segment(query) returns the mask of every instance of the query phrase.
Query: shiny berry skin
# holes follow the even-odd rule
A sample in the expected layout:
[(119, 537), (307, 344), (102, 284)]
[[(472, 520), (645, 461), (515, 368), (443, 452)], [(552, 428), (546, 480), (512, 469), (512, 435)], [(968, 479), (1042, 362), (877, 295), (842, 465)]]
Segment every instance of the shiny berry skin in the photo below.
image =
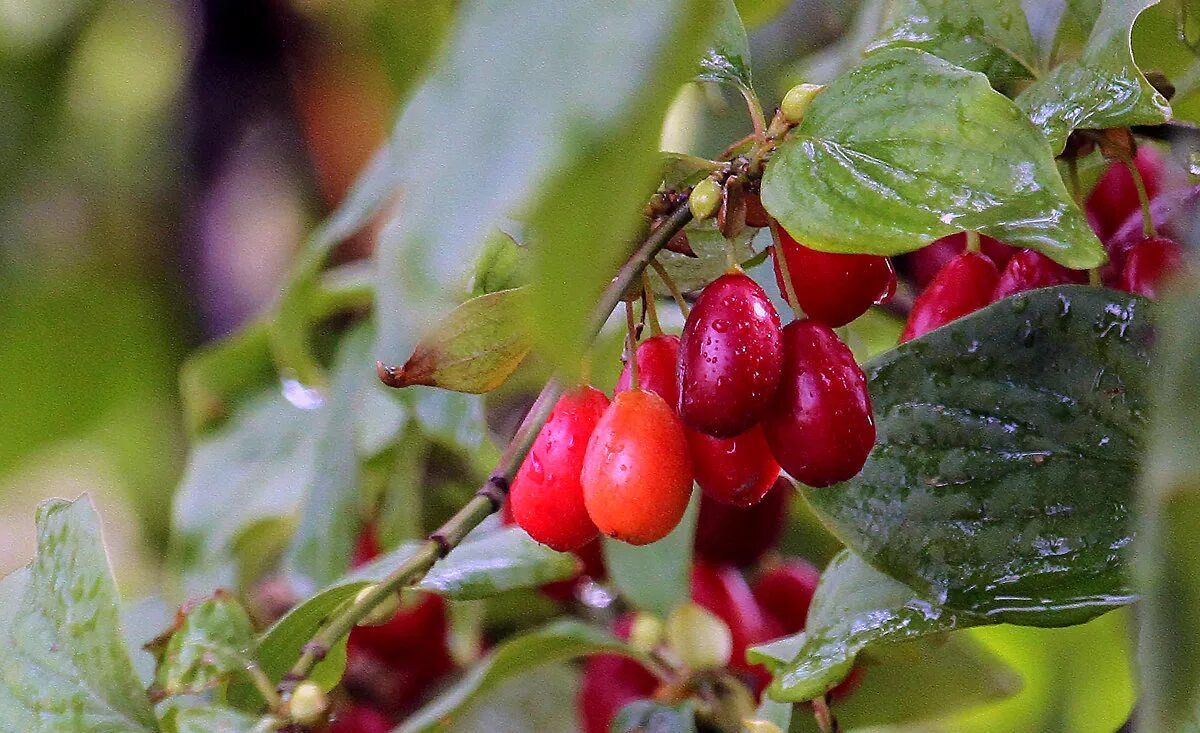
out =
[(396, 724), (381, 712), (370, 707), (355, 703), (348, 706), (338, 711), (329, 728), (329, 733), (390, 733)]
[[(639, 376), (639, 385), (641, 389), (657, 394), (673, 409), (678, 403), (679, 396), (678, 367), (678, 359), (680, 340), (678, 336), (665, 334), (645, 339), (638, 346), (636, 353)], [(631, 385), (630, 365), (626, 364), (615, 386), (615, 392), (627, 391)]]
[(827, 325), (807, 319), (791, 323), (784, 330), (785, 363), (778, 394), (762, 424), (767, 440), (776, 459), (785, 471), (798, 481), (813, 487), (823, 487), (849, 479), (860, 471), (875, 442), (875, 428), (865, 375), (848, 348)]
[(1158, 237), (1146, 239), (1133, 245), (1126, 253), (1123, 266), (1115, 286), (1121, 290), (1153, 299), (1159, 296), (1170, 277), (1183, 269), (1185, 262), (1182, 246), (1170, 239)]
[(762, 204), (759, 193), (753, 192), (749, 192), (745, 195), (746, 213), (746, 222), (747, 226), (758, 228), (763, 228), (769, 226), (770, 218)]
[[(881, 256), (857, 254), (840, 254), (817, 251), (799, 243), (786, 232), (780, 229), (780, 243), (800, 308), (808, 317), (835, 327), (845, 325), (865, 313), (871, 306), (885, 302), (895, 294), (896, 276), (889, 259)], [(781, 293), (788, 293), (777, 256), (774, 260), (775, 275)]]
[(778, 622), (761, 608), (742, 574), (737, 568), (726, 565), (714, 565), (698, 562), (693, 567), (691, 583), (693, 601), (720, 617), (730, 628), (733, 647), (730, 668), (744, 672), (754, 684), (756, 691), (761, 691), (770, 678), (764, 667), (752, 665), (745, 659), (745, 651), (749, 647), (783, 635), (783, 631)]
[(618, 393), (596, 427), (587, 446), (581, 476), (585, 504), (592, 521), (606, 535), (637, 545), (648, 544), (664, 537), (680, 522), (690, 497), (693, 476), (684, 430), (677, 417), (658, 395), (641, 389)]
[(746, 432), (731, 438), (718, 438), (690, 429), (686, 431), (696, 481), (707, 497), (739, 507), (748, 507), (757, 504), (771, 488), (780, 471), (760, 427), (756, 425)]
[[(620, 655), (595, 655), (587, 657), (578, 696), (578, 707), (582, 720), (582, 733), (609, 733), (611, 721), (622, 707), (635, 700), (650, 698), (658, 687), (657, 678), (636, 661)], [(620, 638), (628, 640), (633, 618), (632, 614), (626, 614), (617, 620), (613, 632)]]
[(983, 307), (991, 302), (999, 277), (995, 264), (986, 256), (978, 253), (966, 252), (952, 259), (915, 300), (899, 342), (904, 343)]
[[(1109, 165), (1087, 198), (1085, 207), (1101, 239), (1106, 239), (1116, 231), (1127, 218), (1141, 207), (1133, 177), (1124, 163), (1118, 161)], [(1160, 191), (1165, 167), (1163, 160), (1152, 148), (1143, 146), (1135, 154), (1134, 163), (1142, 178), (1148, 198), (1153, 198)]]
[(793, 558), (765, 570), (752, 585), (753, 594), (758, 601), (781, 625), (788, 635), (805, 629), (808, 611), (821, 574), (817, 568), (805, 560)]
[(744, 567), (751, 566), (776, 545), (782, 530), (794, 488), (787, 478), (778, 476), (764, 498), (754, 506), (743, 508), (716, 501), (706, 495), (701, 498), (694, 546), (696, 557), (715, 564), (726, 564)]
[[(966, 251), (966, 232), (960, 232), (939, 239), (920, 249), (897, 258), (897, 266), (905, 276), (911, 280), (918, 290), (923, 290), (934, 279), (941, 269), (958, 255)], [(995, 239), (981, 234), (980, 239), (980, 251), (987, 256), (999, 267), (1004, 267), (1008, 261), (1018, 250)]]
[(686, 321), (680, 346), (679, 367), (680, 398), (679, 415), (689, 427), (717, 437), (733, 437), (747, 430), (756, 423), (774, 396), (782, 366), (782, 335), (779, 317), (763, 289), (742, 272), (724, 274), (705, 288)]
[(582, 386), (565, 392), (553, 409), (547, 421), (539, 433), (512, 484), (510, 502), (514, 519), (533, 539), (559, 551), (574, 551), (597, 537), (598, 530), (589, 517), (584, 503), (580, 475), (589, 438), (609, 406), (609, 401), (604, 393), (590, 386)]
[(1011, 258), (1000, 275), (993, 292), (992, 300), (999, 300), (1018, 293), (1039, 288), (1079, 281), (1076, 273), (1057, 263), (1047, 256), (1033, 250), (1026, 249), (1019, 252)]

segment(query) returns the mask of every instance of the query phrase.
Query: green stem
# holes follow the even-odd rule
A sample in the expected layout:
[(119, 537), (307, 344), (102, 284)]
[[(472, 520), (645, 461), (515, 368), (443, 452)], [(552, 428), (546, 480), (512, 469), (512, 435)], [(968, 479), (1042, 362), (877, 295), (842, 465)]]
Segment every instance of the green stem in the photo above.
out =
[(977, 253), (981, 251), (981, 241), (979, 233), (975, 231), (966, 231), (966, 251)]
[(755, 92), (751, 89), (739, 84), (739, 89), (746, 103), (750, 115), (754, 130), (754, 134), (757, 139), (761, 139), (765, 136), (766, 128), (766, 123), (761, 104)]
[(800, 307), (794, 284), (790, 276), (790, 271), (781, 243), (781, 239), (778, 229), (778, 224), (772, 219), (769, 224), (772, 237), (772, 244), (776, 261), (779, 266), (784, 286), (784, 295), (797, 320), (805, 318), (802, 308)]
[(668, 289), (685, 319), (690, 315), (690, 308), (680, 289), (663, 265), (656, 260), (651, 261), (651, 267), (664, 283)]
[(626, 351), (629, 368), (631, 388), (635, 390), (640, 389), (638, 361), (637, 356), (637, 345), (636, 326), (632, 301), (628, 299), (625, 303), (626, 325), (627, 329), (626, 340)]
[(658, 336), (662, 335), (663, 331), (657, 312), (656, 298), (650, 283), (649, 276), (644, 270), (642, 275), (644, 307), (651, 331), (652, 336)]
[(1068, 159), (1066, 163), (1068, 171), (1068, 182), (1070, 186), (1072, 196), (1076, 203), (1081, 209), (1084, 205), (1083, 194), (1083, 190), (1080, 177), (1077, 159), (1073, 157)]
[(1143, 179), (1132, 158), (1122, 161), (1131, 174), (1137, 193), (1142, 213), (1143, 223), (1143, 233), (1145, 237), (1149, 238), (1158, 236), (1153, 222), (1149, 199)]

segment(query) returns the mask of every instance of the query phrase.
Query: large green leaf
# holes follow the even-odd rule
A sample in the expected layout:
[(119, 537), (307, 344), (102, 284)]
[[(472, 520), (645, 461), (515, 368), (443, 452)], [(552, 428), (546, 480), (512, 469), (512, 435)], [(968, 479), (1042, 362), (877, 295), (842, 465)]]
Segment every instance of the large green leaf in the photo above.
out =
[(87, 496), (72, 503), (54, 499), (39, 506), (37, 520), (38, 553), (28, 571), (18, 571), (17, 580), (4, 580), (4, 591), (22, 591), (17, 602), (0, 604), (0, 618), (6, 621), (0, 632), (0, 720), (6, 730), (38, 733), (149, 733), (158, 730), (151, 705), (135, 673), (119, 629), (119, 599), (102, 542), (99, 520)]
[(1142, 515), (1137, 548), (1137, 567), (1143, 598), (1139, 610), (1143, 692), (1141, 731), (1200, 730), (1197, 714), (1200, 709), (1200, 548), (1196, 541), (1200, 531), (1200, 453), (1195, 448), (1197, 418), (1200, 414), (1200, 327), (1196, 320), (1199, 298), (1195, 280), (1189, 280), (1186, 295), (1183, 288), (1164, 305), (1159, 337), (1159, 378), (1154, 387), (1148, 455), (1140, 493)]
[(591, 654), (623, 654), (635, 657), (640, 656), (624, 643), (605, 630), (574, 620), (564, 619), (528, 633), (510, 638), (495, 648), (461, 680), (404, 722), (397, 733), (415, 733), (426, 731), (453, 729), (453, 722), (469, 704), (504, 682), (538, 667)]
[(1143, 439), (1153, 304), (1134, 296), (1081, 285), (1034, 290), (1002, 301), (888, 352), (867, 366), (878, 431), (877, 443), (860, 475), (843, 484), (804, 492), (807, 499), (834, 533), (868, 561), (941, 605), (1011, 623), (1048, 626), (1077, 623), (1133, 600), (1126, 576), (1133, 529), (1129, 514)]
[(868, 48), (869, 53), (889, 48), (906, 47), (924, 50), (961, 67), (986, 74), (996, 84), (1037, 77), (1038, 51), (1019, 0), (975, 0), (969, 3), (958, 0), (901, 0), (890, 4), (883, 32)]
[(1066, 190), (1046, 142), (1017, 106), (990, 87), (987, 78), (915, 49), (899, 48), (877, 52), (854, 70), (830, 84), (813, 102), (803, 121), (769, 162), (763, 181), (762, 199), (766, 208), (797, 239), (818, 250), (892, 255), (914, 250), (955, 231), (977, 230), (1016, 246), (1034, 248), (1073, 268), (1093, 267), (1105, 261), (1103, 248)]
[(654, 613), (665, 619), (674, 608), (688, 601), (690, 597), (690, 571), (692, 550), (699, 507), (699, 490), (694, 491), (683, 518), (675, 529), (661, 540), (644, 546), (635, 546), (606, 537), (603, 541), (605, 564), (610, 577), (626, 601), (636, 608)]
[(1147, 81), (1134, 60), (1130, 43), (1132, 27), (1139, 14), (1158, 0), (1105, 0), (1080, 57), (1059, 65), (1048, 75), (1022, 92), (1016, 99), (1017, 104), (1027, 113), (1035, 125), (1043, 131), (1055, 153), (1062, 152), (1070, 131), (1083, 128), (1098, 129), (1156, 124), (1170, 120), (1170, 105)]
[(698, 80), (729, 83), (745, 89), (752, 88), (752, 80), (749, 44), (739, 11), (733, 0), (715, 0), (716, 18), (713, 42), (703, 55), (700, 64), (700, 72), (697, 76)]
[(188, 610), (178, 627), (167, 640), (157, 672), (157, 686), (164, 695), (198, 694), (229, 680), (234, 674), (245, 670), (250, 660), (249, 654), (253, 645), (254, 629), (246, 612), (233, 597), (225, 593), (218, 593), (214, 597), (203, 600)]

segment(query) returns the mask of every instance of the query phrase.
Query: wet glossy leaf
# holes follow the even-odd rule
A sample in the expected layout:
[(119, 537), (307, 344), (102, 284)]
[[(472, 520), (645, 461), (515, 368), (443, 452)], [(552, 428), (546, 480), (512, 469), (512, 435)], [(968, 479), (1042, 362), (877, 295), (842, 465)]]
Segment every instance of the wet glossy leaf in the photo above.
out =
[(804, 494), (832, 531), (868, 561), (942, 606), (1009, 623), (1050, 626), (1078, 623), (1135, 599), (1126, 579), (1132, 533), (1130, 505), (1143, 442), (1153, 305), (1140, 298), (1096, 288), (1065, 286), (1028, 292), (1002, 301), (886, 353), (867, 366), (879, 438), (861, 474), (846, 483)]
[(253, 643), (254, 629), (245, 611), (233, 597), (225, 593), (219, 593), (213, 597), (206, 599), (189, 609), (179, 626), (166, 642), (157, 672), (157, 686), (165, 695), (198, 694), (226, 681), (234, 674), (246, 669)]
[(150, 733), (158, 730), (151, 705), (136, 675), (120, 633), (118, 614), (119, 599), (101, 538), (99, 520), (87, 496), (73, 502), (52, 499), (39, 507), (37, 515), (38, 552), (30, 567), (4, 580), (0, 588), (21, 595), (0, 605), (0, 618), (6, 622), (0, 631), (0, 720), (6, 730), (37, 733)]
[(609, 728), (612, 733), (696, 733), (695, 715), (691, 705), (686, 703), (678, 707), (671, 706), (650, 700), (638, 700), (627, 705), (616, 713)]
[(700, 63), (700, 72), (696, 78), (703, 81), (722, 82), (749, 89), (752, 85), (750, 50), (745, 28), (738, 10), (733, 0), (718, 0), (715, 4), (716, 18), (713, 43), (705, 53)]
[(270, 733), (278, 728), (280, 721), (270, 716), (253, 716), (215, 703), (185, 698), (165, 701), (155, 707), (163, 733)]
[(1170, 118), (1170, 105), (1147, 81), (1134, 60), (1130, 43), (1133, 24), (1144, 9), (1155, 4), (1158, 0), (1105, 0), (1080, 57), (1059, 65), (1051, 73), (1022, 92), (1015, 100), (1049, 140), (1055, 153), (1061, 152), (1071, 131), (1085, 128), (1098, 129), (1163, 123)]
[(651, 612), (665, 619), (675, 607), (690, 599), (690, 567), (699, 503), (699, 491), (693, 490), (691, 501), (679, 525), (663, 539), (647, 545), (635, 546), (605, 537), (603, 543), (605, 563), (609, 576), (625, 600), (635, 608)]
[(1200, 456), (1194, 448), (1196, 421), (1200, 413), (1200, 330), (1196, 321), (1198, 303), (1196, 282), (1191, 280), (1164, 304), (1159, 339), (1159, 377), (1153, 389), (1147, 468), (1140, 485), (1140, 502), (1143, 512), (1138, 538), (1136, 567), (1143, 597), (1139, 610), (1143, 689), (1141, 730), (1192, 730), (1187, 725), (1197, 725), (1200, 708), (1200, 549), (1196, 542), (1200, 529)]
[(396, 733), (414, 733), (444, 729), (473, 701), (504, 682), (541, 666), (592, 654), (613, 653), (639, 657), (626, 644), (602, 629), (574, 620), (564, 619), (522, 635), (512, 637), (497, 646), (461, 680), (405, 721)]
[(902, 0), (891, 3), (882, 33), (868, 48), (869, 53), (889, 48), (904, 47), (921, 49), (969, 70), (984, 73), (995, 84), (1037, 77), (1038, 51), (1019, 0), (974, 0), (968, 3), (957, 0)]
[(985, 76), (964, 70), (919, 50), (901, 48), (878, 52), (816, 96), (801, 125), (779, 148), (764, 175), (762, 197), (765, 206), (796, 239), (820, 250), (892, 255), (914, 250), (940, 237), (961, 230), (977, 230), (1014, 245), (1036, 249), (1073, 268), (1092, 267), (1104, 261), (1104, 251), (1066, 190), (1045, 140), (1012, 102), (991, 88)]
[(473, 298), (455, 308), (418, 342), (413, 354), (404, 365), (395, 370), (393, 386), (427, 385), (457, 392), (478, 394), (494, 390), (513, 373), (532, 348), (530, 324), (526, 318), (529, 294), (523, 287), (490, 293)]

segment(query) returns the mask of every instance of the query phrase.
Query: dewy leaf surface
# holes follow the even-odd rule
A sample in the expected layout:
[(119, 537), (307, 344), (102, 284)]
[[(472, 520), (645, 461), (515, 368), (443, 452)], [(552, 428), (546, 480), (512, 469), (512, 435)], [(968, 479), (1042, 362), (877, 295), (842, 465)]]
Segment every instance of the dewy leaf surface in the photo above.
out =
[(804, 494), (832, 531), (863, 558), (940, 605), (1003, 622), (1043, 626), (1078, 623), (1135, 599), (1127, 578), (1133, 532), (1130, 510), (1144, 439), (1153, 304), (1137, 297), (1097, 288), (1064, 286), (1015, 295), (888, 352), (866, 366), (878, 429), (878, 441), (861, 474), (845, 483)]
[(24, 733), (150, 733), (159, 730), (150, 703), (133, 669), (119, 629), (119, 598), (101, 539), (99, 520), (87, 496), (76, 501), (50, 500), (39, 507), (37, 518), (38, 553), (28, 571), (19, 571), (0, 585), (6, 591), (24, 589), (17, 604), (0, 606), (0, 617), (7, 621), (0, 632), (0, 722), (5, 730)]
[(750, 49), (744, 25), (733, 0), (715, 0), (716, 20), (713, 34), (714, 41), (701, 60), (697, 80), (728, 83), (747, 89), (752, 88)]
[(766, 168), (761, 195), (765, 207), (799, 242), (824, 251), (892, 255), (915, 250), (938, 238), (962, 230), (977, 230), (1015, 246), (1036, 249), (1071, 268), (1095, 267), (1106, 259), (1103, 249), (1065, 187), (1046, 141), (1012, 102), (991, 88), (986, 78), (915, 49), (899, 48), (878, 52), (817, 95), (798, 129), (780, 146)]
[(158, 687), (166, 695), (198, 694), (229, 680), (233, 674), (245, 670), (253, 644), (254, 630), (249, 617), (239, 603), (227, 593), (218, 593), (214, 597), (201, 601), (189, 610), (178, 628), (167, 641), (157, 673)]

